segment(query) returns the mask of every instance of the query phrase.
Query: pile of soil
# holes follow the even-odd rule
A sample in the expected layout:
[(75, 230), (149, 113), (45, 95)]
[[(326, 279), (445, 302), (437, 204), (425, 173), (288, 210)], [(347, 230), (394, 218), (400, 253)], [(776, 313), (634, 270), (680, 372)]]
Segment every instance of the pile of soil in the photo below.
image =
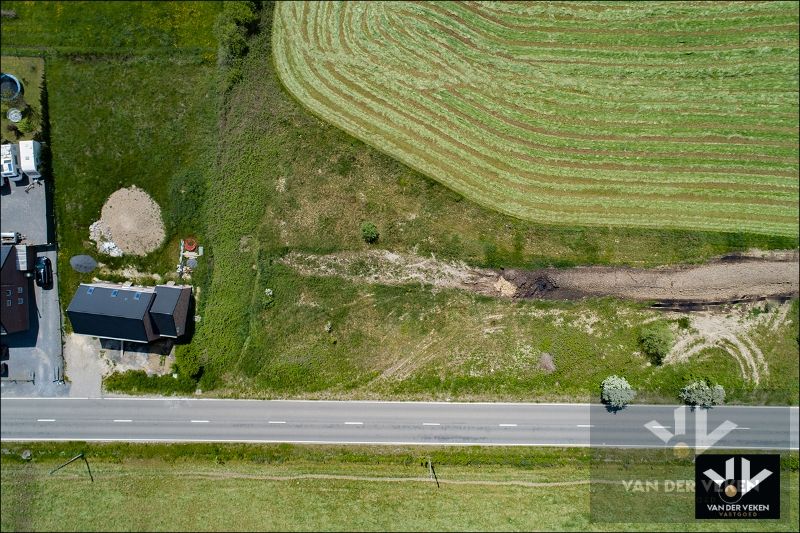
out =
[(110, 196), (102, 208), (101, 219), (93, 225), (95, 232), (101, 234), (91, 236), (98, 244), (98, 249), (106, 253), (110, 247), (108, 243), (115, 245), (123, 254), (138, 255), (144, 255), (157, 249), (165, 239), (165, 229), (158, 204), (144, 191), (133, 185), (131, 188), (123, 188), (116, 191)]

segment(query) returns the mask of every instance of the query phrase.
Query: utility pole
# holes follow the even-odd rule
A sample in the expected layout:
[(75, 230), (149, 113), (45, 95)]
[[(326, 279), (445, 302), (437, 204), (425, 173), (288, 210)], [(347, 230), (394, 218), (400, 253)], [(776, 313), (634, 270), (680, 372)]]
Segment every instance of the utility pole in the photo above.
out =
[(438, 477), (436, 475), (431, 458), (429, 456), (428, 460), (429, 474), (431, 478), (431, 479), (435, 480), (436, 484), (437, 484), (437, 488), (440, 488), (440, 485), (438, 481)]
[(86, 465), (88, 473), (89, 473), (91, 481), (93, 482), (93, 477), (88, 461), (85, 456), (83, 452), (77, 455), (63, 464), (59, 466), (50, 472), (49, 475), (53, 474), (66, 466), (79, 459), (83, 459)]

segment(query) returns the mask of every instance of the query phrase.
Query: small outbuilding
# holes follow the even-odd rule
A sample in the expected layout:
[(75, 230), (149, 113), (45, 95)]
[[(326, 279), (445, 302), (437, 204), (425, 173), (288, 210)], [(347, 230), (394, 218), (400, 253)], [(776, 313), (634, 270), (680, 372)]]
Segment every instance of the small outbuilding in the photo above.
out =
[(41, 179), (41, 160), (40, 162), (41, 147), (40, 143), (32, 140), (20, 141), (19, 146), (21, 170), (30, 180)]

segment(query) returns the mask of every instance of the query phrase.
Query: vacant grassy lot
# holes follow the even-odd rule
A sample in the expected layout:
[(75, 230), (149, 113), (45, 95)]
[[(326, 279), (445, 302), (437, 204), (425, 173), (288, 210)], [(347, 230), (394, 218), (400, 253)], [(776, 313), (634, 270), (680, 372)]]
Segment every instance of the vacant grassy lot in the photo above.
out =
[[(252, 40), (242, 79), (231, 91), (222, 119), (219, 153), (221, 179), (210, 184), (207, 209), (214, 223), (208, 234), (214, 249), (214, 268), (195, 342), (177, 355), (182, 368), (190, 375), (204, 368), (200, 388), (215, 394), (263, 396), (531, 399), (594, 399), (600, 381), (610, 373), (625, 373), (644, 399), (675, 401), (678, 388), (693, 375), (706, 375), (725, 384), (733, 401), (796, 402), (798, 367), (794, 318), (775, 331), (757, 329), (754, 336), (770, 367), (781, 367), (756, 386), (743, 378), (738, 363), (727, 351), (710, 349), (687, 361), (654, 368), (640, 352), (637, 336), (640, 323), (660, 316), (635, 306), (606, 301), (568, 304), (496, 301), (454, 291), (435, 292), (420, 286), (392, 287), (351, 283), (334, 278), (305, 277), (275, 261), (290, 250), (315, 253), (366, 249), (359, 230), (362, 220), (375, 221), (381, 236), (373, 247), (464, 260), (474, 265), (531, 267), (547, 264), (606, 263), (649, 265), (698, 260), (744, 246), (795, 247), (795, 239), (691, 231), (558, 227), (525, 222), (484, 209), (314, 118), (284, 92), (272, 68), (268, 11), (260, 35)], [(542, 352), (553, 354), (557, 371), (547, 375), (538, 368)]]
[[(22, 84), (24, 92), (19, 102), (10, 103), (2, 102), (0, 121), (0, 137), (3, 143), (8, 142), (15, 142), (36, 138), (41, 140), (42, 106), (41, 95), (42, 85), (44, 78), (44, 63), (41, 58), (3, 56), (0, 61), (4, 73), (9, 73), (16, 76)], [(18, 133), (9, 131), (8, 127), (12, 124), (7, 117), (7, 112), (11, 107), (15, 107), (23, 111), (23, 120), (29, 124), (27, 131)]]
[(276, 69), (288, 90), (316, 114), (484, 206), (528, 220), (549, 223), (739, 231), (798, 236), (798, 4), (793, 2), (711, 4), (637, 3), (600, 5), (491, 3), (286, 3), (277, 4), (273, 36)]
[[(56, 220), (58, 225), (60, 289), (62, 301), (66, 307), (79, 281), (89, 281), (99, 273), (79, 274), (69, 267), (69, 257), (78, 254), (94, 255), (111, 270), (131, 265), (144, 273), (170, 274), (177, 264), (178, 240), (190, 234), (202, 234), (204, 223), (201, 209), (207, 172), (213, 172), (213, 155), (208, 149), (215, 141), (218, 102), (214, 84), (216, 44), (212, 29), (215, 15), (221, 6), (216, 2), (4, 2), (3, 8), (17, 11), (16, 19), (3, 19), (3, 50), (44, 57), (46, 63)], [(167, 226), (167, 237), (161, 248), (142, 258), (99, 256), (89, 237), (89, 225), (100, 218), (101, 206), (114, 190), (133, 185), (143, 189), (157, 201)]]
[[(589, 521), (589, 453), (585, 450), (506, 448), (311, 447), (295, 446), (191, 445), (89, 445), (82, 443), (27, 443), (2, 446), (2, 531), (53, 530), (316, 530), (601, 530), (615, 529), (628, 530), (745, 530), (760, 525), (748, 523), (628, 524), (594, 524)], [(96, 482), (90, 483), (83, 463), (75, 463), (50, 477), (48, 471), (81, 451), (87, 452)], [(763, 530), (791, 530), (797, 526), (796, 513), (791, 520), (763, 525)], [(423, 465), (431, 457), (442, 485), (440, 489), (428, 477), (428, 467)], [(26, 463), (18, 458), (23, 449), (30, 449), (34, 458)], [(797, 509), (797, 491), (792, 491), (790, 508)], [(788, 483), (797, 481), (796, 465)], [(534, 485), (556, 482), (564, 485)]]

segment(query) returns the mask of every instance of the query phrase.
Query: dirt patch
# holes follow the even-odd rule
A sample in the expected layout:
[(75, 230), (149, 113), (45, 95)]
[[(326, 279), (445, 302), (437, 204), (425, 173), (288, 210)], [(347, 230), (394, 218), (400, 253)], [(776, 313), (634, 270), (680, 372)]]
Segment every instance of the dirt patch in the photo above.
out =
[(502, 282), (500, 277), (493, 270), (472, 268), (461, 262), (447, 262), (411, 254), (404, 254), (381, 250), (371, 250), (364, 252), (347, 252), (336, 254), (323, 255), (303, 254), (294, 251), (281, 259), (283, 263), (294, 268), (304, 275), (336, 276), (358, 282), (376, 283), (394, 285), (419, 283), (441, 289), (456, 288), (493, 296), (501, 296), (504, 292), (513, 294), (514, 288)]
[(116, 191), (108, 198), (101, 211), (101, 219), (90, 226), (90, 238), (97, 243), (98, 251), (114, 256), (126, 254), (137, 255), (144, 255), (157, 249), (165, 239), (165, 229), (158, 204), (144, 191), (133, 185), (131, 188), (123, 188)]
[(763, 304), (749, 304), (735, 307), (727, 312), (713, 311), (705, 311), (691, 314), (691, 329), (680, 331), (676, 343), (663, 362), (668, 364), (686, 361), (706, 349), (714, 347), (723, 349), (737, 362), (743, 379), (750, 381), (757, 385), (770, 372), (764, 355), (752, 338), (755, 329), (765, 326), (770, 331), (776, 331), (787, 319), (791, 304), (787, 302), (776, 306), (770, 311), (753, 316), (752, 311)]
[(463, 263), (440, 261), (433, 256), (429, 258), (380, 250), (324, 255), (291, 253), (281, 260), (305, 275), (337, 276), (358, 282), (395, 285), (417, 283), (439, 288), (460, 289), (494, 297), (569, 300), (609, 296), (632, 300), (662, 302), (666, 305), (712, 304), (797, 296), (800, 285), (800, 267), (797, 251), (749, 252), (724, 256), (705, 264), (649, 269), (592, 266), (563, 269), (550, 268), (532, 271), (514, 269), (496, 270), (473, 268)]
[(556, 366), (554, 362), (553, 358), (551, 354), (545, 352), (540, 355), (538, 363), (537, 368), (546, 374), (551, 374), (556, 370)]

